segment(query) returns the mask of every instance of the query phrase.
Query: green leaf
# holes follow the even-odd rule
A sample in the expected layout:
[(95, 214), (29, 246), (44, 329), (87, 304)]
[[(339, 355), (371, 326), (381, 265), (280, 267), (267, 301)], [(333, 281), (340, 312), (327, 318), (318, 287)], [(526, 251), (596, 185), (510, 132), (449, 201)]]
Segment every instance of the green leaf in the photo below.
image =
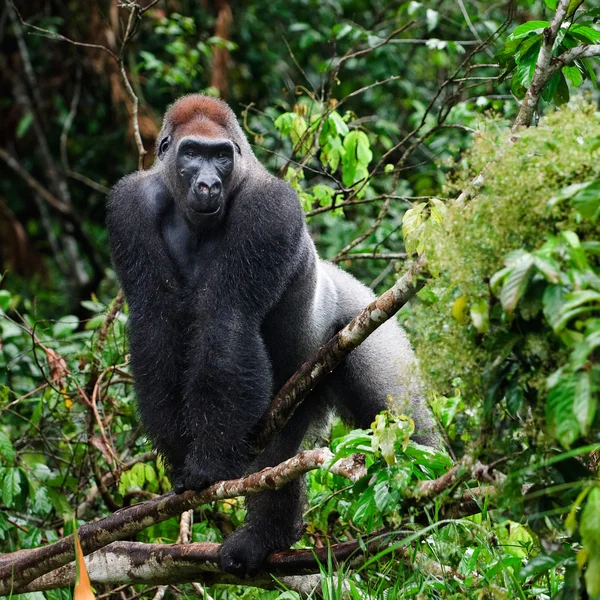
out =
[(571, 554), (563, 551), (559, 551), (551, 554), (547, 554), (543, 552), (540, 553), (531, 559), (521, 570), (518, 575), (519, 579), (522, 581), (530, 577), (536, 577), (546, 572), (557, 568), (567, 559), (571, 557)]
[(16, 453), (11, 441), (8, 437), (4, 432), (0, 431), (0, 454), (6, 461), (9, 465), (13, 464), (15, 459)]
[(555, 104), (559, 106), (568, 102), (570, 98), (570, 92), (563, 73), (561, 72), (560, 74), (556, 92), (553, 99)]
[(575, 391), (576, 385), (573, 377), (563, 377), (559, 378), (556, 384), (549, 390), (546, 405), (546, 418), (549, 431), (565, 448), (569, 448), (575, 440), (579, 437), (580, 429), (578, 422), (574, 415), (573, 408), (575, 397)]
[(328, 116), (328, 121), (333, 125), (333, 129), (336, 134), (343, 137), (348, 134), (349, 130), (347, 125), (339, 114), (335, 110)]
[(487, 299), (481, 298), (471, 303), (470, 310), (471, 319), (475, 328), (481, 333), (487, 333), (489, 329), (489, 308)]
[(517, 67), (516, 72), (522, 87), (527, 88), (530, 86), (535, 70), (538, 56), (541, 46), (541, 39), (532, 45), (517, 61)]
[(519, 300), (525, 291), (528, 285), (534, 263), (534, 258), (530, 253), (524, 252), (519, 250), (509, 254), (506, 260), (507, 266), (511, 269), (506, 278), (500, 294), (500, 299), (504, 309), (509, 313), (513, 312)]
[(37, 515), (42, 516), (46, 516), (53, 508), (49, 498), (47, 488), (43, 487), (39, 487), (35, 490), (34, 497), (32, 507), (32, 511)]
[(7, 290), (0, 290), (0, 309), (5, 312), (6, 312), (10, 304), (11, 299), (11, 295), (9, 291)]
[(512, 39), (524, 37), (531, 32), (541, 33), (546, 28), (551, 24), (547, 21), (530, 21), (518, 26), (510, 35), (508, 39)]
[[(573, 65), (574, 66), (566, 66), (562, 68), (562, 72), (564, 75), (570, 82), (572, 86), (577, 87), (581, 85), (583, 81), (583, 77), (581, 72), (578, 67)], [(552, 77), (557, 77), (557, 86), (558, 84), (558, 74), (556, 74)]]
[(558, 0), (544, 0), (546, 6), (552, 10), (556, 10), (556, 8), (558, 4)]
[(588, 593), (591, 598), (596, 598), (600, 593), (600, 487), (594, 487), (589, 494), (581, 516), (580, 525), (580, 531), (583, 547), (588, 551), (588, 560), (585, 578)]
[(523, 404), (524, 398), (524, 393), (522, 389), (516, 385), (512, 385), (507, 391), (505, 395), (506, 403), (508, 411), (513, 415), (516, 415), (520, 410)]
[(578, 422), (581, 430), (585, 436), (588, 432), (589, 428), (593, 421), (596, 409), (596, 400), (592, 393), (592, 389), (589, 372), (585, 371), (581, 371), (577, 376), (575, 391), (575, 396), (573, 404), (573, 411)]
[(571, 24), (569, 28), (569, 32), (579, 38), (582, 42), (587, 43), (595, 43), (600, 41), (600, 32), (593, 28), (586, 25), (580, 24)]
[(568, 288), (561, 286), (548, 286), (544, 292), (543, 299), (543, 312), (546, 319), (552, 327), (556, 332), (562, 315), (562, 309), (568, 292)]
[(53, 337), (60, 338), (64, 338), (69, 336), (79, 325), (79, 320), (77, 316), (73, 315), (68, 315), (61, 318), (55, 322), (52, 329), (52, 333)]
[(559, 73), (555, 73), (550, 79), (544, 88), (542, 93), (542, 97), (546, 102), (550, 102), (553, 98), (556, 92), (560, 78)]
[(21, 477), (19, 468), (12, 467), (6, 470), (2, 484), (2, 499), (4, 504), (8, 507), (12, 507), (14, 499), (21, 493)]
[(33, 114), (30, 112), (26, 112), (19, 121), (16, 128), (16, 136), (19, 140), (24, 137), (29, 129), (33, 121)]
[(288, 136), (290, 133), (296, 117), (296, 114), (292, 112), (286, 112), (281, 115), (274, 121), (274, 125), (284, 136)]

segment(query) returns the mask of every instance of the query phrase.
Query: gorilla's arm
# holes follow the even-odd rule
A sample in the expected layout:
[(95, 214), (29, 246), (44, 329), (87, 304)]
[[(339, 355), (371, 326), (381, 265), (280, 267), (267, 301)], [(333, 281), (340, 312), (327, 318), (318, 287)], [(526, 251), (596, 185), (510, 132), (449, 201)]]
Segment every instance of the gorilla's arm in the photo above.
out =
[(188, 445), (181, 427), (186, 417), (181, 414), (181, 398), (178, 363), (181, 357), (181, 335), (177, 321), (180, 298), (180, 284), (162, 241), (160, 220), (172, 201), (159, 175), (149, 172), (133, 174), (121, 180), (112, 191), (108, 206), (107, 222), (113, 261), (129, 303), (129, 342), (139, 410), (146, 429), (158, 451), (164, 455), (173, 469), (173, 480), (179, 479)]
[(250, 463), (249, 435), (267, 407), (274, 391), (271, 361), (261, 333), (262, 322), (269, 311), (278, 301), (299, 267), (299, 245), (307, 242), (303, 218), (297, 197), (289, 186), (272, 177), (251, 187), (247, 186), (237, 193), (228, 217), (223, 245), (215, 258), (213, 276), (197, 293), (189, 367), (189, 375), (185, 391), (187, 427), (193, 445), (186, 464), (187, 486), (198, 489), (215, 480), (240, 476)]

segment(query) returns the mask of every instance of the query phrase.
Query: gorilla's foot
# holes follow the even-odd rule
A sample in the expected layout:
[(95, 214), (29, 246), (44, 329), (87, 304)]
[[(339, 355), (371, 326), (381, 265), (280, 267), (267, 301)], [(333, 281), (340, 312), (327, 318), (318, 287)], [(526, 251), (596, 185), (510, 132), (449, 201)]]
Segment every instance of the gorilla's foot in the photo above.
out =
[(256, 529), (246, 525), (237, 530), (224, 541), (220, 553), (220, 562), (222, 571), (241, 577), (254, 577), (261, 569), (268, 555), (274, 551), (284, 549), (278, 546), (274, 546), (265, 531)]

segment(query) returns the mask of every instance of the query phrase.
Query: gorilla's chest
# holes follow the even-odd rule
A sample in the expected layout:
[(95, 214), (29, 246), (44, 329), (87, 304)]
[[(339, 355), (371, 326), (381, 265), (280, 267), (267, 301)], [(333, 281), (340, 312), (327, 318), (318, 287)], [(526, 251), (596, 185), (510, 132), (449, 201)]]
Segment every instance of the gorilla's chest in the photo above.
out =
[(192, 231), (183, 217), (175, 211), (169, 211), (162, 220), (162, 232), (167, 251), (177, 272), (189, 283), (199, 285), (203, 283), (214, 268), (218, 261), (219, 251), (222, 236), (210, 233), (196, 234)]

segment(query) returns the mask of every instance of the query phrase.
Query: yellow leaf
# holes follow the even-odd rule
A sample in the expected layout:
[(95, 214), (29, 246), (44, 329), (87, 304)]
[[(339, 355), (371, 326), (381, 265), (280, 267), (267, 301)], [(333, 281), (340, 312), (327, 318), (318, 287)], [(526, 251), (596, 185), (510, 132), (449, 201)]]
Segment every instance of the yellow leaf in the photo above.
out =
[(457, 298), (453, 304), (452, 309), (452, 315), (457, 322), (461, 323), (465, 323), (467, 319), (467, 296), (464, 295)]
[(578, 567), (580, 570), (584, 567), (588, 560), (589, 556), (589, 552), (587, 549), (583, 548), (576, 554), (576, 560)]
[(74, 523), (75, 557), (76, 563), (76, 579), (74, 593), (74, 600), (95, 600), (95, 598), (91, 585), (78, 535), (75, 522)]

